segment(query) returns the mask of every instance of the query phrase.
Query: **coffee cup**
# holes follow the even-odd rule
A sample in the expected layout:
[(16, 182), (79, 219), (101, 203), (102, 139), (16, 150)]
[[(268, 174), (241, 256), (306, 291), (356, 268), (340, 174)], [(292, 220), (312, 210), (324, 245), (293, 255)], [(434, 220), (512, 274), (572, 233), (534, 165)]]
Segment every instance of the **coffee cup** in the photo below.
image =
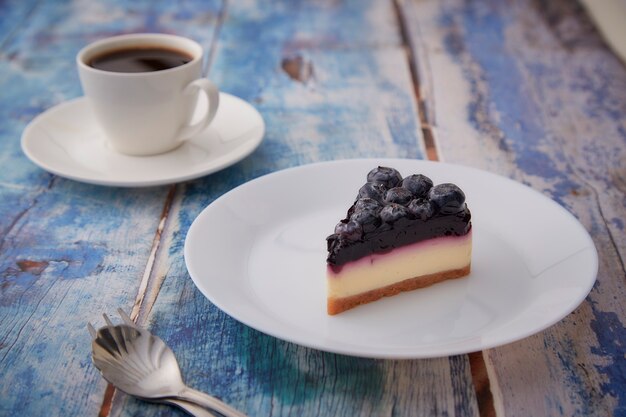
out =
[[(97, 122), (101, 128), (107, 145), (113, 150), (123, 154), (141, 156), (160, 154), (174, 149), (206, 128), (214, 118), (219, 104), (219, 89), (202, 75), (203, 48), (195, 41), (179, 36), (164, 34), (130, 34), (111, 37), (97, 41), (83, 48), (78, 54), (76, 59), (82, 87)], [(200, 94), (206, 95), (207, 106), (199, 106)]]

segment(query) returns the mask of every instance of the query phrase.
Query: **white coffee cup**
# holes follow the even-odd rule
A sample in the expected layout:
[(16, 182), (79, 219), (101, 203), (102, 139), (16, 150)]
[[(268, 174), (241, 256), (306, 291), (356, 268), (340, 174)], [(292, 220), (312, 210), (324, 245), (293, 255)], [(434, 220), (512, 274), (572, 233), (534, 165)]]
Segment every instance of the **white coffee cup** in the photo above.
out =
[[(203, 50), (197, 42), (183, 37), (164, 34), (131, 34), (112, 37), (97, 41), (83, 48), (77, 55), (77, 64), (82, 87), (96, 119), (102, 130), (108, 146), (119, 153), (141, 156), (153, 155), (170, 151), (206, 128), (215, 116), (219, 103), (219, 92), (217, 87), (201, 75)], [(143, 48), (159, 48), (182, 52), (190, 58), (189, 62), (171, 68), (144, 72), (117, 72), (95, 68), (90, 65), (94, 59), (116, 51)], [(201, 117), (195, 114), (200, 91), (207, 95), (208, 105)]]

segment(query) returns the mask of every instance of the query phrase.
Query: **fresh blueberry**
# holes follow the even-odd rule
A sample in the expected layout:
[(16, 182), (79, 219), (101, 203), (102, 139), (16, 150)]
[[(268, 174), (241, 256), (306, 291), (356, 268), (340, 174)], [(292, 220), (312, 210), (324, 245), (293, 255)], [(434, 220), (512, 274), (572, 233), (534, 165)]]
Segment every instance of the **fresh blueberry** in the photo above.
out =
[(377, 213), (370, 211), (355, 211), (350, 217), (350, 221), (355, 222), (361, 226), (364, 233), (370, 232), (376, 229), (380, 225), (381, 221), (379, 216)]
[(462, 190), (454, 184), (449, 183), (445, 183), (434, 186), (429, 192), (429, 197), (431, 201), (442, 214), (451, 214), (459, 212), (464, 209), (465, 196)]
[(433, 204), (430, 200), (422, 199), (415, 199), (410, 202), (408, 206), (408, 210), (417, 218), (422, 220), (426, 220), (433, 216), (435, 211)]
[(367, 197), (363, 198), (359, 198), (354, 205), (354, 211), (370, 211), (378, 213), (382, 207), (381, 203), (377, 200), (370, 198)]
[(433, 183), (431, 179), (421, 174), (414, 174), (407, 177), (402, 180), (402, 187), (407, 189), (416, 197), (425, 197), (428, 193), (429, 190), (433, 187)]
[(342, 239), (351, 241), (355, 241), (359, 240), (362, 236), (363, 232), (363, 228), (357, 222), (353, 221), (344, 222), (342, 221), (336, 225), (334, 232)]
[(395, 187), (386, 191), (384, 197), (384, 203), (395, 203), (403, 205), (407, 205), (414, 197), (412, 193), (408, 189), (401, 187)]
[(406, 218), (410, 216), (410, 212), (405, 206), (395, 203), (390, 203), (383, 208), (380, 213), (380, 217), (383, 222), (388, 223), (394, 223), (398, 220), (402, 218)]
[(378, 182), (384, 184), (387, 188), (391, 188), (396, 186), (402, 179), (401, 175), (396, 169), (387, 167), (383, 167), (379, 166), (379, 167), (372, 169), (367, 175), (367, 182)]
[(359, 190), (358, 194), (358, 198), (370, 198), (380, 202), (383, 200), (384, 194), (387, 189), (384, 184), (375, 182), (368, 182), (362, 186)]

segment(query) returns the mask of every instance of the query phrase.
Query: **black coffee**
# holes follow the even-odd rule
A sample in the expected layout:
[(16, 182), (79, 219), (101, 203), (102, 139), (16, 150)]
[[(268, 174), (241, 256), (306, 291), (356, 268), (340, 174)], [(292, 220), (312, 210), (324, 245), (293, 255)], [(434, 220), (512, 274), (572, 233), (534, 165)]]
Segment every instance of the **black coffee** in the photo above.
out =
[(151, 72), (174, 68), (185, 64), (191, 61), (193, 58), (184, 52), (176, 50), (157, 47), (133, 47), (135, 48), (121, 49), (106, 52), (91, 59), (88, 65), (94, 68), (111, 72), (132, 73)]

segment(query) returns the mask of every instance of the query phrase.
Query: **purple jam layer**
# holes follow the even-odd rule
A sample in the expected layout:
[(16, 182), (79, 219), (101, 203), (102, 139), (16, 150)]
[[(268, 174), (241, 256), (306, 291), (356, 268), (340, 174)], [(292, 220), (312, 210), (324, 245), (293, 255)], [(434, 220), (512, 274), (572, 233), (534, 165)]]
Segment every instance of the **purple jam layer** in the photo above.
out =
[(398, 219), (394, 224), (383, 223), (374, 230), (365, 232), (359, 240), (353, 241), (346, 239), (342, 239), (336, 234), (330, 235), (327, 239), (328, 254), (327, 261), (328, 266), (332, 269), (340, 270), (340, 266), (375, 253), (385, 253), (399, 247), (443, 236), (463, 236), (471, 231), (471, 213), (466, 206), (461, 212), (450, 214), (438, 214), (426, 220), (405, 218)]
[[(471, 234), (471, 229), (468, 233), (462, 236), (447, 236), (425, 240), (400, 247), (385, 253), (373, 253), (351, 262), (338, 266), (327, 264), (327, 278), (340, 279), (345, 272), (351, 273), (355, 270), (363, 269), (365, 267), (370, 267), (381, 262), (387, 263), (400, 261), (408, 256), (415, 255), (416, 252), (420, 252), (438, 250), (438, 251), (461, 246), (466, 246), (469, 241), (471, 246)], [(460, 265), (461, 268), (466, 265)], [(414, 275), (409, 278), (414, 278)]]

